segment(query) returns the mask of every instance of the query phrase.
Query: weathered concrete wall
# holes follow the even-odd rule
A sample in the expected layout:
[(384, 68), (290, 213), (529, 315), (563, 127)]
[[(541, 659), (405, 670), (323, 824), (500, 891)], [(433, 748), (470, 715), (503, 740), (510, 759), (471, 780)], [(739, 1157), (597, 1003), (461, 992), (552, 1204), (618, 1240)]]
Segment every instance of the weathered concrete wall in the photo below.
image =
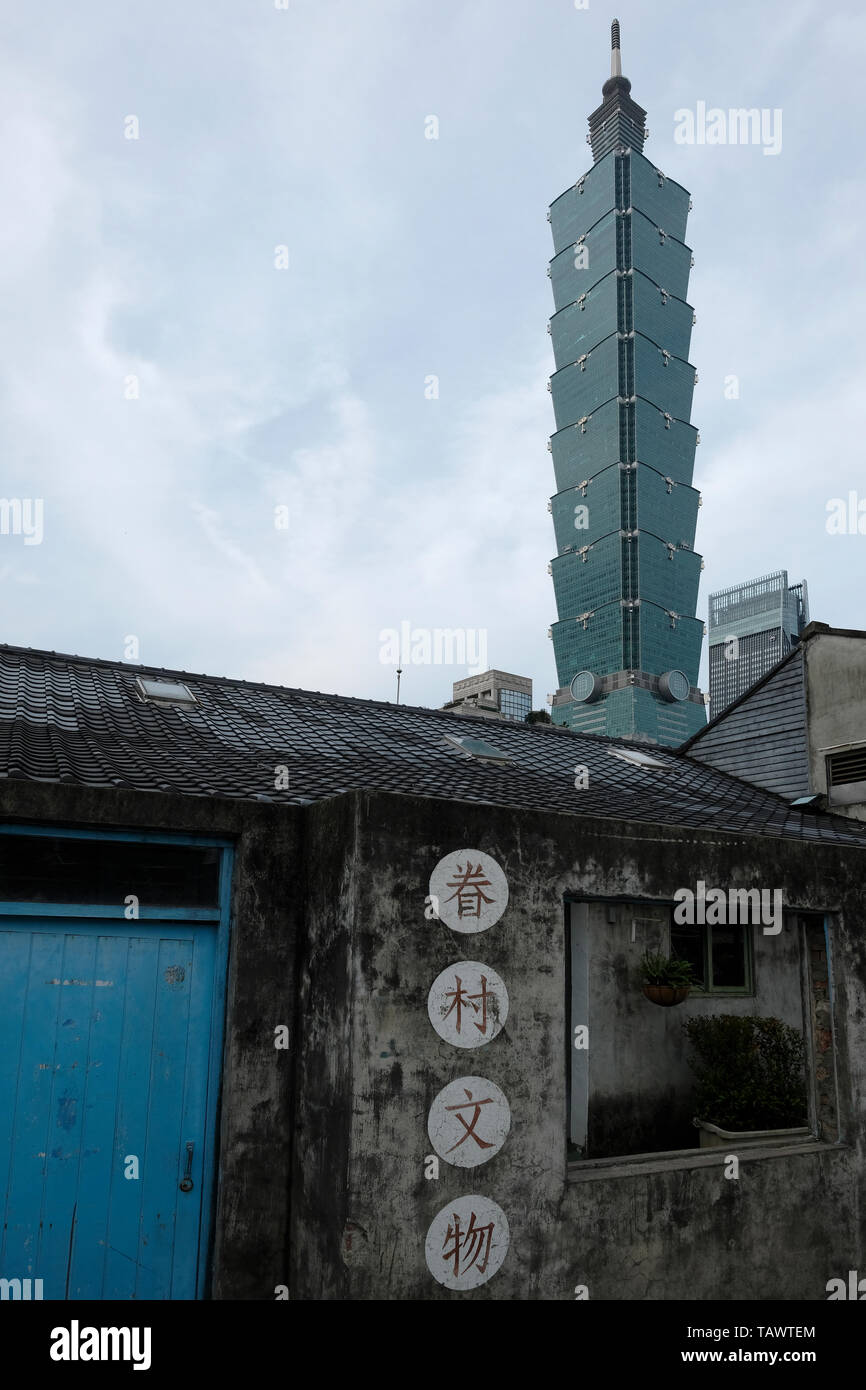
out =
[(741, 1156), (738, 1179), (724, 1178), (724, 1160), (658, 1164), (658, 1171), (629, 1175), (625, 1167), (599, 1179), (571, 1181), (555, 1218), (556, 1274), (545, 1297), (573, 1298), (576, 1285), (586, 1286), (590, 1300), (825, 1300), (827, 1280), (864, 1266), (866, 1212), (862, 1163), (850, 1149), (820, 1149), (781, 1157)]
[[(839, 746), (866, 742), (866, 641), (857, 636), (844, 636), (818, 632), (805, 644), (810, 776), (811, 787), (816, 792), (827, 793), (826, 752)], [(835, 812), (866, 820), (866, 799), (848, 804), (833, 805)]]
[[(787, 922), (779, 935), (764, 935), (760, 928), (752, 930), (755, 995), (692, 994), (680, 1005), (668, 1009), (652, 1004), (642, 993), (639, 968), (644, 951), (670, 951), (670, 908), (636, 904), (613, 905), (589, 902), (571, 905), (572, 932), (585, 931), (589, 971), (588, 1010), (589, 1130), (585, 1156), (600, 1157), (697, 1146), (700, 1137), (691, 1123), (693, 1080), (682, 1025), (687, 1018), (719, 1013), (770, 1017), (775, 1016), (802, 1032), (803, 1020), (799, 938), (797, 923)], [(678, 886), (695, 888), (694, 880)], [(753, 886), (739, 883), (713, 886)]]
[[(349, 963), (336, 963), (348, 982), (344, 998), (335, 992), (330, 1046), (337, 1054), (351, 1046), (351, 1083), (330, 1063), (328, 1094), (299, 1094), (299, 1127), (317, 1124), (313, 1111), (336, 1097), (336, 1124), (318, 1161), (322, 1177), (319, 1209), (310, 1202), (296, 1228), (293, 1297), (355, 1299), (571, 1299), (576, 1284), (585, 1284), (592, 1298), (824, 1299), (826, 1279), (865, 1265), (863, 1127), (866, 1044), (866, 952), (862, 895), (864, 853), (784, 841), (521, 813), (404, 797), (358, 795), (356, 864), (341, 893)], [(700, 877), (710, 884), (780, 887), (789, 906), (840, 912), (834, 935), (835, 1020), (841, 1086), (847, 1089), (843, 1135), (853, 1147), (744, 1159), (739, 1180), (726, 1180), (716, 1157), (661, 1162), (658, 1172), (569, 1171), (566, 1147), (567, 1031), (565, 898), (590, 896), (664, 901)], [(502, 1087), (512, 1107), (512, 1130), (501, 1152), (478, 1169), (460, 1170), (442, 1161), (438, 1180), (424, 1177), (429, 1105), (444, 1084), (464, 1074), (482, 1075)], [(457, 1196), (486, 1194), (503, 1208), (511, 1225), (511, 1250), (495, 1278), (472, 1292), (453, 1293), (430, 1277), (423, 1251), (432, 1217)], [(466, 958), (481, 960), (501, 974), (510, 992), (510, 1013), (501, 1035), (478, 1051), (464, 1052), (441, 1040), (427, 1020), (427, 990), (442, 968)], [(507, 912), (491, 930), (469, 938), (423, 916), (430, 872), (443, 855), (466, 846), (491, 853), (507, 874), (511, 894)], [(334, 940), (335, 924), (327, 913), (310, 931)], [(348, 1144), (339, 1130), (352, 1098)], [(629, 1057), (622, 1057), (623, 1084), (628, 1087)], [(306, 1245), (311, 1252), (302, 1267), (297, 1251)]]
[(364, 1241), (364, 1231), (354, 1232), (350, 1224), (347, 1193), (353, 1125), (354, 1091), (357, 1061), (352, 1042), (357, 1013), (365, 1008), (364, 999), (357, 997), (357, 961), (352, 953), (353, 931), (359, 924), (357, 857), (357, 797), (341, 797), (308, 808), (305, 827), (305, 898), (298, 1013), (299, 1029), (294, 1052), (297, 1079), (297, 1110), (294, 1122), (295, 1148), (292, 1169), (292, 1238), (288, 1281), (292, 1298), (346, 1298), (347, 1275), (341, 1252), (350, 1256)]
[[(866, 1266), (864, 1179), (866, 1092), (866, 946), (862, 851), (665, 827), (525, 813), (418, 798), (354, 793), (304, 810), (18, 783), (0, 787), (0, 816), (70, 825), (139, 827), (228, 836), (236, 846), (213, 1284), (215, 1297), (272, 1300), (277, 1284), (289, 1284), (293, 1299), (571, 1299), (579, 1283), (595, 1298), (824, 1299), (826, 1280)], [(718, 1157), (658, 1161), (639, 1171), (568, 1166), (566, 1136), (569, 1018), (566, 997), (566, 900), (593, 897), (659, 903), (702, 877), (708, 884), (782, 887), (788, 906), (837, 913), (831, 933), (832, 1008), (820, 1018), (835, 1031), (842, 1147), (743, 1160), (739, 1181), (726, 1180)], [(513, 1128), (501, 1152), (478, 1169), (460, 1170), (442, 1161), (438, 1179), (424, 1178), (428, 1107), (444, 1084), (467, 1073), (487, 1077), (503, 1089), (511, 1105)], [(488, 1195), (504, 1209), (511, 1226), (511, 1249), (495, 1278), (470, 1293), (451, 1292), (430, 1277), (423, 1244), (432, 1218), (452, 1199), (467, 1192)], [(441, 969), (464, 958), (483, 960), (502, 975), (510, 992), (510, 1014), (501, 1035), (480, 1050), (461, 1052), (439, 1038), (427, 1018), (427, 990)], [(511, 897), (502, 920), (479, 936), (462, 936), (423, 915), (430, 871), (445, 854), (466, 846), (492, 853), (507, 875)], [(289, 1024), (292, 1046), (288, 1055), (273, 1048), (275, 1026)], [(771, 971), (774, 938), (766, 938), (766, 960), (759, 973)], [(623, 1085), (628, 1085), (629, 1058), (622, 1058)]]
[[(303, 817), (292, 808), (256, 817), (242, 816), (236, 842), (232, 905), (232, 926), (227, 991), (215, 1239), (212, 1266), (213, 1297), (225, 1299), (273, 1299), (277, 1285), (287, 1285), (290, 1192), (286, 1177), (291, 1168), (294, 1089), (297, 1084), (294, 1045), (300, 1031), (298, 1013), (299, 935), (303, 922)], [(275, 1049), (275, 1027), (288, 1026), (290, 1050)]]

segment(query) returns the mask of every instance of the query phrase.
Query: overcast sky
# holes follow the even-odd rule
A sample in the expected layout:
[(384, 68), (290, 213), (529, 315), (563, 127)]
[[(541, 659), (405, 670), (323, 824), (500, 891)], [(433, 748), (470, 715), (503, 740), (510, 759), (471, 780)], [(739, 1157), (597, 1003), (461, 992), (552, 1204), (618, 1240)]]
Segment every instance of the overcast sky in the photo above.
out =
[[(768, 0), (695, 6), (692, 0), (616, 0), (617, 7), (557, 0), (301, 0), (150, 0), (148, 6), (50, 3), (6, 7), (0, 46), (0, 498), (43, 499), (43, 536), (0, 535), (1, 641), (116, 660), (136, 652), (143, 663), (385, 699), (395, 697), (394, 665), (382, 660), (381, 632), (405, 625), (486, 633), (488, 664), (533, 677), (536, 708), (557, 685), (547, 626), (557, 618), (547, 564), (555, 552), (547, 501), (555, 487), (547, 441), (552, 431), (548, 205), (591, 164), (585, 125), (608, 73), (610, 18), (622, 21), (623, 70), (649, 119), (648, 157), (692, 193), (690, 301), (698, 314), (690, 357), (699, 373), (692, 418), (702, 434), (694, 481), (704, 494), (695, 547), (706, 557), (699, 614), (710, 590), (779, 568), (809, 582), (812, 617), (840, 626), (865, 628), (866, 535), (828, 535), (827, 501), (866, 489), (863, 435), (866, 11), (859, 5)], [(781, 148), (675, 143), (675, 113), (699, 105), (781, 110)], [(409, 703), (441, 705), (463, 666), (406, 664), (401, 697)], [(725, 399), (727, 377), (738, 377), (739, 398)]]

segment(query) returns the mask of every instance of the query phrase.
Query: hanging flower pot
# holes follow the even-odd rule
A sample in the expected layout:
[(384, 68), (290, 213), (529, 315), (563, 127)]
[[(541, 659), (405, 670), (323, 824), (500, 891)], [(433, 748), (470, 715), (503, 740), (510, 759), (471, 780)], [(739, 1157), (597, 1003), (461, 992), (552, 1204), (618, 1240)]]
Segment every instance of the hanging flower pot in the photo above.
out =
[(652, 1002), (663, 1007), (670, 1007), (684, 1001), (690, 993), (690, 986), (681, 986), (644, 983), (643, 988), (643, 995)]
[(660, 953), (645, 953), (640, 967), (643, 995), (652, 1002), (663, 1007), (670, 1007), (681, 1003), (686, 999), (694, 982), (691, 966), (687, 962), (677, 958), (670, 958)]

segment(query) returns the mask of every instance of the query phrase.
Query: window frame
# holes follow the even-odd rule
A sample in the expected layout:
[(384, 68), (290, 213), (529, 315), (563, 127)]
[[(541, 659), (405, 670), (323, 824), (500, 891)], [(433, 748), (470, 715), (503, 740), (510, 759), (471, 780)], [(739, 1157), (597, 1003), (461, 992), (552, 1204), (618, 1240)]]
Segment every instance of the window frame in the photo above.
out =
[[(844, 1071), (840, 1071), (839, 1024), (834, 1003), (835, 960), (838, 948), (836, 911), (786, 908), (786, 927), (793, 928), (798, 945), (803, 1037), (806, 1048), (804, 1064), (808, 1135), (755, 1146), (750, 1156), (759, 1161), (785, 1158), (807, 1151), (843, 1152), (850, 1147), (850, 1098)], [(615, 1179), (718, 1164), (725, 1161), (725, 1149), (690, 1148), (624, 1152), (602, 1157), (584, 1156), (593, 1100), (588, 1049), (575, 1049), (574, 1036), (578, 1024), (593, 1028), (592, 969), (587, 958), (590, 924), (579, 920), (574, 910), (587, 906), (669, 907), (672, 915), (675, 905), (658, 899), (622, 899), (576, 893), (564, 895), (566, 956), (565, 961), (565, 1030), (566, 1121), (564, 1143), (568, 1182), (593, 1181), (605, 1175)], [(753, 947), (754, 933), (746, 931), (748, 978), (752, 996), (757, 994)], [(745, 989), (716, 989), (712, 994), (746, 997)], [(711, 993), (695, 985), (695, 993)]]
[[(713, 984), (712, 947), (713, 923), (679, 924), (674, 922), (672, 908), (670, 930), (670, 949), (672, 957), (677, 954), (674, 939), (676, 933), (685, 930), (691, 930), (702, 933), (702, 952), (704, 963), (704, 980), (695, 982), (691, 989), (708, 997), (755, 997), (756, 991), (753, 934), (742, 924), (745, 984), (741, 986), (718, 986)], [(728, 924), (718, 924), (726, 930)]]

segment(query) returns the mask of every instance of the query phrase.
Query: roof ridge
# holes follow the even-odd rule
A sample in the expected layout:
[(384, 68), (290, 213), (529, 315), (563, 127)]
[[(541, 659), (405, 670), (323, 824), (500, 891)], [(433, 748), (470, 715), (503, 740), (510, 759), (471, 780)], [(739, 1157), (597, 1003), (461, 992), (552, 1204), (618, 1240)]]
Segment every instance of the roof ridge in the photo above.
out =
[[(90, 657), (44, 649), (37, 649), (0, 642), (0, 656), (4, 653), (48, 659), (54, 662), (126, 672), (136, 675), (170, 676), (176, 678), (204, 681), (234, 688), (244, 687), (320, 698), (326, 700), (407, 712), (420, 715), (447, 717), (456, 724), (470, 723), (500, 729), (512, 726), (524, 729), (549, 729), (547, 724), (517, 720), (493, 720), (484, 715), (456, 714), (444, 709), (395, 703), (370, 697), (351, 696), (335, 692), (314, 691), (303, 687), (292, 687), (264, 681), (253, 681), (238, 677), (221, 676), (169, 667), (161, 667), (106, 658)], [(591, 740), (600, 744), (655, 749), (677, 755), (678, 749), (647, 742), (568, 729), (558, 725), (557, 729), (578, 738)]]

